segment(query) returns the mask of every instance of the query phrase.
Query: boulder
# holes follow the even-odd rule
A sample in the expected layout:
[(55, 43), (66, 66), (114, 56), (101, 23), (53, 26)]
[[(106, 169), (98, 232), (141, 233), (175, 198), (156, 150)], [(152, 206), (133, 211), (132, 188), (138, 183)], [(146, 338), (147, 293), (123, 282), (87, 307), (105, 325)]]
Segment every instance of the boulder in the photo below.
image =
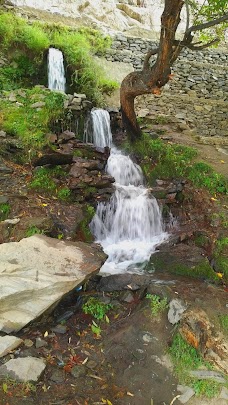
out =
[(88, 245), (82, 242), (70, 242), (62, 241), (41, 235), (35, 235), (31, 237), (23, 239), (19, 242), (4, 243), (0, 247), (0, 255), (1, 259), (0, 270), (0, 330), (9, 333), (19, 330), (45, 312), (49, 309), (55, 307), (64, 295), (79, 285), (81, 285), (88, 279), (90, 275), (98, 272), (105, 259), (105, 255), (96, 248)]
[(0, 368), (0, 376), (7, 376), (17, 381), (21, 381), (25, 382), (32, 381), (37, 381), (44, 370), (46, 365), (43, 359), (39, 359), (34, 357), (28, 357), (24, 358), (11, 359), (2, 366)]
[(23, 340), (14, 336), (3, 336), (1, 337), (0, 338), (0, 357), (4, 357), (6, 355), (11, 351), (15, 349), (22, 343), (23, 343)]

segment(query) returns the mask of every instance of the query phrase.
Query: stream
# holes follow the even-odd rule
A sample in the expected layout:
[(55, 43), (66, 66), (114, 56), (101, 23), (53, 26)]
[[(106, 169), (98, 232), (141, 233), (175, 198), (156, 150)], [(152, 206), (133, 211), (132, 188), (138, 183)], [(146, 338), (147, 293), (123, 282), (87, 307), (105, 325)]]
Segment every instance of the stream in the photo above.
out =
[(141, 274), (156, 247), (169, 237), (164, 230), (161, 211), (156, 200), (144, 185), (144, 178), (141, 168), (113, 144), (110, 126), (110, 117), (107, 111), (100, 109), (95, 109), (91, 111), (90, 122), (87, 126), (85, 133), (85, 137), (86, 141), (92, 141), (96, 147), (100, 147), (111, 146), (111, 151), (106, 168), (107, 173), (115, 178), (115, 191), (109, 202), (102, 202), (98, 203), (96, 213), (90, 225), (91, 231), (95, 237), (95, 241), (101, 245), (108, 258), (100, 270), (100, 274), (105, 275), (124, 273), (134, 273)]

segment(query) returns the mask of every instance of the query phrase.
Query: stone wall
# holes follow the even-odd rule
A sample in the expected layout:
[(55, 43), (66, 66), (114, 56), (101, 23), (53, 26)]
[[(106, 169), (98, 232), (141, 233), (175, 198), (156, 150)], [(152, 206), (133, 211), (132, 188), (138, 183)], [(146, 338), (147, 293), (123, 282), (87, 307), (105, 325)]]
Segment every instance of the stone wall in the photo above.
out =
[[(188, 119), (192, 127), (195, 127), (198, 134), (204, 136), (228, 136), (228, 54), (227, 49), (208, 49), (197, 52), (184, 49), (172, 69), (174, 74), (173, 79), (164, 88), (162, 95), (154, 101), (155, 96), (146, 96), (142, 98), (141, 107), (148, 107), (155, 104), (159, 107), (158, 113), (170, 114), (176, 116), (182, 114), (183, 119)], [(152, 41), (139, 38), (126, 37), (122, 34), (118, 34), (114, 37), (112, 48), (106, 55), (107, 59), (113, 61), (119, 61), (132, 64), (135, 70), (140, 70), (147, 50), (152, 47), (156, 47), (156, 43)], [(137, 106), (140, 108), (140, 101)]]

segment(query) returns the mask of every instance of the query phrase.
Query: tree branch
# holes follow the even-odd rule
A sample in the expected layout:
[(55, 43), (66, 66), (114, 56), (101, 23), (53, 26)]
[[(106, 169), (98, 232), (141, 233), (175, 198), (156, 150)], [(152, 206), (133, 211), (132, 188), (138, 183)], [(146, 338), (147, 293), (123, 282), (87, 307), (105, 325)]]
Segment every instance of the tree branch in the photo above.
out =
[(191, 26), (186, 32), (187, 36), (188, 35), (192, 32), (194, 32), (208, 28), (212, 27), (213, 26), (217, 25), (223, 22), (228, 21), (228, 13), (226, 14), (223, 15), (223, 16), (208, 22), (200, 24), (195, 26)]
[(159, 49), (157, 48), (153, 49), (152, 49), (148, 51), (145, 57), (143, 65), (143, 69), (142, 69), (143, 71), (148, 70), (150, 66), (149, 65), (149, 61), (151, 57), (152, 56), (156, 54), (157, 54)]
[(197, 44), (190, 44), (186, 45), (186, 47), (192, 50), (196, 50), (196, 51), (204, 49), (217, 43), (220, 41), (219, 38), (216, 38), (207, 43), (203, 45), (199, 46), (194, 46)]

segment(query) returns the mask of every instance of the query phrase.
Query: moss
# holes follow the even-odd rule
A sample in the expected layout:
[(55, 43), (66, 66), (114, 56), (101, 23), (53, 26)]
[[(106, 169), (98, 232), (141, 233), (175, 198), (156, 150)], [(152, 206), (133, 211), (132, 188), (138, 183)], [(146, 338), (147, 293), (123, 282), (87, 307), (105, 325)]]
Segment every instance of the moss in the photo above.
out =
[(7, 203), (1, 203), (0, 206), (0, 221), (3, 221), (8, 218), (10, 211), (10, 205)]
[(87, 205), (84, 211), (84, 218), (79, 225), (79, 233), (84, 241), (87, 242), (92, 242), (94, 238), (89, 228), (89, 224), (91, 221), (95, 213), (95, 210), (93, 206), (89, 205)]
[(228, 191), (228, 184), (226, 179), (221, 175), (215, 172), (213, 168), (202, 162), (193, 163), (193, 159), (197, 156), (197, 151), (192, 148), (177, 144), (166, 143), (160, 139), (152, 139), (149, 134), (144, 133), (141, 138), (137, 140), (133, 145), (128, 142), (125, 143), (125, 149), (129, 152), (135, 154), (141, 162), (144, 173), (148, 181), (149, 185), (153, 185), (156, 178), (171, 179), (176, 178), (187, 178), (197, 187), (205, 187), (211, 194), (220, 193), (226, 194)]

